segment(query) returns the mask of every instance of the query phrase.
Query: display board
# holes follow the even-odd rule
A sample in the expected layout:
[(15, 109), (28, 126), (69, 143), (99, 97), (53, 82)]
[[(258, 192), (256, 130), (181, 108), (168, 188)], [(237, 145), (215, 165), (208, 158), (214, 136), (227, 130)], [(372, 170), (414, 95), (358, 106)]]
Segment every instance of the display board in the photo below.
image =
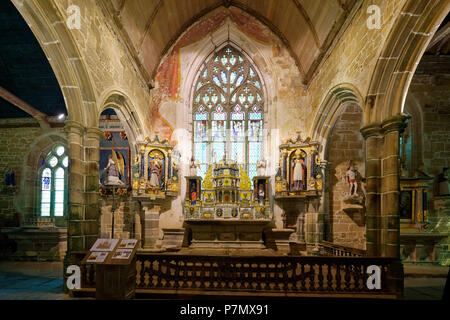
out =
[(125, 265), (130, 264), (136, 252), (139, 239), (97, 239), (96, 241), (82, 262), (88, 264), (116, 265)]

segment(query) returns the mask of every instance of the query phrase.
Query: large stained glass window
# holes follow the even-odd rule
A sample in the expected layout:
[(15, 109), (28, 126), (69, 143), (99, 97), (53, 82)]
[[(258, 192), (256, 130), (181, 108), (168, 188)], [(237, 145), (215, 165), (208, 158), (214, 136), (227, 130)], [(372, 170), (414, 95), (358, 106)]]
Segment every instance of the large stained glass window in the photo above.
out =
[(67, 176), (68, 158), (65, 147), (61, 145), (58, 145), (48, 153), (43, 161), (40, 173), (41, 182), (40, 185), (41, 190), (40, 209), (40, 215), (44, 217), (60, 217), (64, 216), (66, 206), (67, 182)]
[(263, 116), (264, 106), (262, 84), (254, 66), (250, 62), (240, 51), (228, 45), (217, 52), (203, 65), (194, 88), (193, 103), (193, 137), (194, 157), (200, 164), (199, 175), (204, 176), (208, 168), (208, 163), (221, 160), (224, 156), (242, 163), (244, 167), (249, 173), (250, 178), (256, 175), (256, 165), (262, 156), (263, 122)]

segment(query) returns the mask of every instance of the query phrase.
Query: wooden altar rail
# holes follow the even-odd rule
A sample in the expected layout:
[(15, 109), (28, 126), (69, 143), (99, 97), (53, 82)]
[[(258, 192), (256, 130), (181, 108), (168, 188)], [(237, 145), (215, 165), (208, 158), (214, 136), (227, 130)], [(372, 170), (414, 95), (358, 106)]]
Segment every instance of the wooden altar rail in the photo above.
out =
[[(137, 253), (137, 263), (136, 292), (137, 296), (160, 295), (165, 294), (179, 296), (201, 295), (218, 296), (236, 296), (321, 297), (351, 297), (374, 298), (401, 299), (403, 290), (403, 270), (400, 260), (392, 258), (380, 257), (272, 256), (216, 256), (155, 253)], [(369, 289), (366, 283), (369, 275), (366, 271), (369, 265), (378, 265), (381, 270), (381, 289)], [(95, 288), (95, 280), (93, 268), (82, 268), (82, 288)]]
[(330, 242), (326, 241), (322, 241), (320, 245), (321, 251), (323, 255), (328, 256), (344, 256), (351, 257), (349, 256), (357, 257), (361, 257), (366, 255), (366, 251), (361, 249), (353, 248), (340, 245)]

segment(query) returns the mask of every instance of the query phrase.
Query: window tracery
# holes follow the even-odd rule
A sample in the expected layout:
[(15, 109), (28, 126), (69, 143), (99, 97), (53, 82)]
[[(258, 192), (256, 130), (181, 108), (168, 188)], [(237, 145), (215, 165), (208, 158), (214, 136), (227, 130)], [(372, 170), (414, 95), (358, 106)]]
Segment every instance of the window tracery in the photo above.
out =
[(225, 155), (243, 164), (248, 171), (250, 179), (256, 175), (256, 165), (262, 155), (263, 119), (264, 105), (262, 84), (254, 66), (241, 52), (231, 46), (227, 45), (212, 56), (210, 60), (206, 62), (194, 87), (193, 102), (193, 131), (194, 157), (200, 164), (199, 175), (204, 176), (207, 171), (209, 163), (221, 160)]

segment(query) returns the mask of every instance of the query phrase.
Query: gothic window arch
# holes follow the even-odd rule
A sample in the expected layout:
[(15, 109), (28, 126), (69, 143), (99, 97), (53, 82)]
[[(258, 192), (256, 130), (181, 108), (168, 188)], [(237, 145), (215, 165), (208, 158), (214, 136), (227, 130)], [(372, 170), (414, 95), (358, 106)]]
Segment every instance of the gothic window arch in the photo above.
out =
[(256, 164), (262, 157), (263, 122), (264, 108), (264, 99), (262, 83), (255, 66), (238, 50), (228, 44), (209, 58), (202, 66), (197, 81), (194, 86), (193, 101), (193, 143), (194, 157), (200, 164), (199, 176), (205, 176), (209, 163), (221, 160), (224, 156), (242, 163), (245, 169), (248, 170), (250, 179), (256, 175)]
[(62, 217), (65, 215), (67, 204), (67, 174), (69, 162), (66, 148), (59, 143), (50, 150), (42, 161), (41, 169), (39, 171), (40, 190), (39, 211), (39, 216), (44, 217)]

